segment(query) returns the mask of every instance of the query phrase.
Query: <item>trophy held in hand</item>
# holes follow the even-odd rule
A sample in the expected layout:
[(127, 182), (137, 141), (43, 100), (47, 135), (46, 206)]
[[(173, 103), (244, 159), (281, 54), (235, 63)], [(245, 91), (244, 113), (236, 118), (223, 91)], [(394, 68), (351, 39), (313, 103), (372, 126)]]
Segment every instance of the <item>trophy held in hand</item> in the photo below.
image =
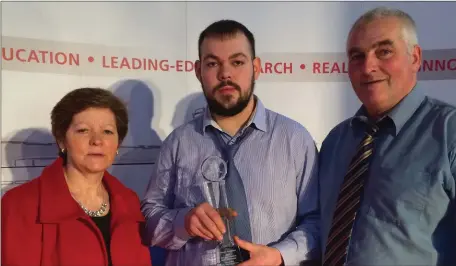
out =
[(226, 232), (223, 236), (223, 240), (219, 244), (220, 264), (223, 266), (233, 266), (247, 260), (243, 252), (242, 253), (240, 247), (235, 244), (233, 237), (234, 226), (232, 224), (233, 222), (231, 214), (234, 211), (230, 208), (225, 185), (225, 178), (227, 174), (227, 163), (221, 158), (217, 156), (211, 156), (205, 159), (201, 167), (202, 175), (206, 180), (203, 184), (204, 195), (208, 203), (214, 208), (218, 210), (225, 224)]

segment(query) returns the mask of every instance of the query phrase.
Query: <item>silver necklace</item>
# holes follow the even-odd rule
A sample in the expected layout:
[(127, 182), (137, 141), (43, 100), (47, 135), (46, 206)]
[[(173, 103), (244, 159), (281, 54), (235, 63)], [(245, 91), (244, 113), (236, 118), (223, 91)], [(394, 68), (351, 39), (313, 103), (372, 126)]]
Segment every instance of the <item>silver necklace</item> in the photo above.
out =
[[(75, 196), (70, 192), (73, 198), (80, 206), (87, 215), (91, 217), (98, 217), (102, 216), (105, 212), (107, 208), (108, 204), (104, 202), (101, 206), (97, 211), (93, 211), (89, 210), (84, 206), (82, 204), (80, 201), (76, 200)], [(64, 176), (67, 181), (68, 179), (66, 172), (64, 170)]]
[(98, 217), (102, 216), (105, 212), (107, 208), (108, 204), (106, 203), (102, 203), (101, 207), (96, 211), (93, 211), (89, 210), (78, 201), (78, 203), (82, 209), (83, 209), (86, 214), (92, 217)]

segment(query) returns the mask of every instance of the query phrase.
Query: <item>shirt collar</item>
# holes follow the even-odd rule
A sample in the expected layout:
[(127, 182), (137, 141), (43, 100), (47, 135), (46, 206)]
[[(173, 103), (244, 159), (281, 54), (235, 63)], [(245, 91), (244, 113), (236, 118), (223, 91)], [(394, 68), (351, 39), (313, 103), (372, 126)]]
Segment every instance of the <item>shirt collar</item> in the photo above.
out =
[[(255, 95), (254, 96), (256, 103), (256, 105), (252, 115), (249, 121), (246, 125), (246, 127), (252, 125), (257, 129), (266, 132), (267, 130), (266, 114), (266, 110), (263, 104), (259, 98)], [(203, 121), (202, 124), (202, 134), (204, 135), (208, 126), (211, 126), (221, 130), (221, 129), (218, 124), (214, 121), (210, 113), (210, 111), (208, 107), (206, 107), (204, 112), (202, 116)]]
[[(397, 135), (403, 127), (407, 121), (419, 107), (424, 99), (425, 95), (421, 89), (415, 86), (410, 93), (403, 98), (393, 109), (386, 114), (383, 118), (388, 118), (393, 122), (394, 126), (394, 134)], [(355, 116), (351, 119), (350, 124), (353, 128), (353, 122), (361, 120), (367, 122), (368, 118), (367, 112), (364, 106), (361, 106), (359, 110), (356, 112)]]

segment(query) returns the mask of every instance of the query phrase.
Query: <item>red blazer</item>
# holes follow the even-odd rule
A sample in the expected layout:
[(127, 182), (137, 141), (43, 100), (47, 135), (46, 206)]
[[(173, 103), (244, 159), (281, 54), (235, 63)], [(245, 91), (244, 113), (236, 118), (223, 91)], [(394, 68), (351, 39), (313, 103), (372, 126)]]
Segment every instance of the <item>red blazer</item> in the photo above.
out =
[[(1, 232), (2, 266), (33, 266), (37, 265), (54, 266), (100, 266), (108, 264), (106, 248), (103, 243), (103, 237), (97, 226), (73, 199), (66, 184), (63, 173), (62, 160), (60, 158), (43, 170), (42, 175), (5, 193), (1, 201)], [(140, 204), (137, 195), (118, 181), (115, 177), (106, 172), (103, 181), (110, 194), (111, 228), (111, 258), (114, 266), (135, 266), (152, 265), (148, 246), (142, 245), (141, 236), (144, 225), (144, 218), (140, 210)]]

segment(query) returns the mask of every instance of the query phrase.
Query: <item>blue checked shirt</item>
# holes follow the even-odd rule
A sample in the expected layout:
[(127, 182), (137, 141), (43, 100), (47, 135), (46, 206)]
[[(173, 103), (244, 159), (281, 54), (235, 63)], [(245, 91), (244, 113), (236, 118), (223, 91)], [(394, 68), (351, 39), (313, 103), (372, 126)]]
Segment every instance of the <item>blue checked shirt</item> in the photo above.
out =
[[(253, 243), (275, 247), (281, 252), (285, 265), (298, 265), (302, 261), (313, 258), (319, 251), (319, 230), (317, 164), (317, 149), (311, 136), (303, 126), (292, 120), (265, 108), (257, 97), (257, 103), (253, 117), (247, 126), (253, 126), (255, 130), (242, 142), (234, 158), (236, 166), (245, 186), (251, 225)], [(203, 115), (175, 129), (163, 142), (156, 168), (142, 203), (142, 210), (147, 220), (145, 239), (148, 244), (168, 249), (167, 265), (196, 265), (216, 265), (218, 261), (218, 250), (213, 241), (205, 241), (200, 238), (190, 238), (184, 227), (184, 218), (190, 209), (205, 201), (201, 186), (204, 181), (201, 171), (201, 163), (211, 155), (222, 156), (216, 142), (209, 136), (209, 127), (216, 127), (226, 139), (228, 134), (222, 132), (206, 110)], [(229, 141), (235, 141), (241, 131)]]

